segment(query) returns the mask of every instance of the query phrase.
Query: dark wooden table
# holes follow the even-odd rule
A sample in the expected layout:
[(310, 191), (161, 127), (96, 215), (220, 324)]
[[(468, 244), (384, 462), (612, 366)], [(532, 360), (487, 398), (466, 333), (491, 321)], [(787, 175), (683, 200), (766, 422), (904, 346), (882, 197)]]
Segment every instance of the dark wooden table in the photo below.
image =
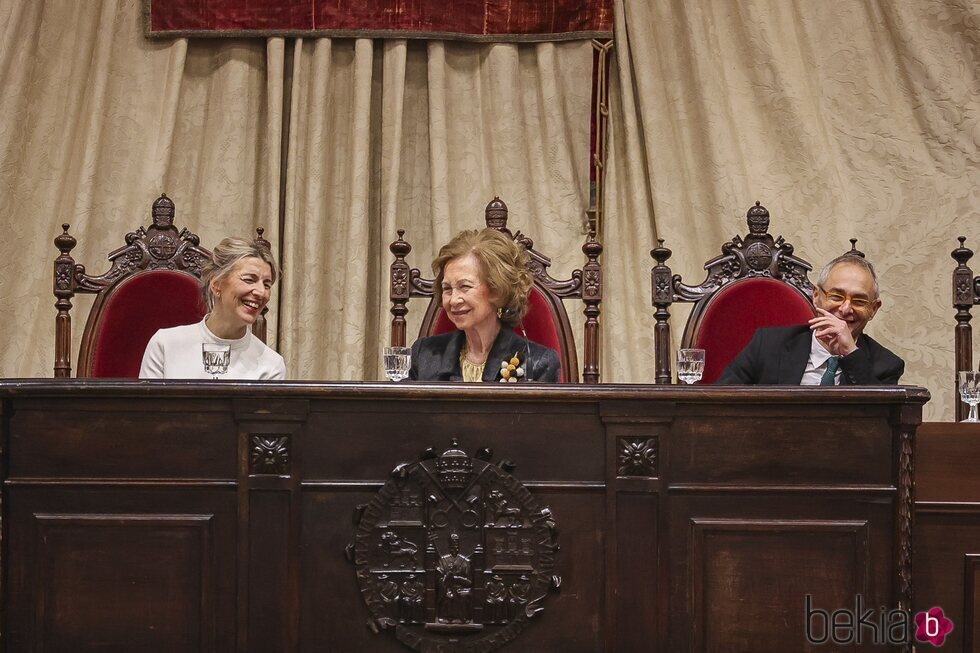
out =
[[(804, 600), (826, 611), (852, 606), (858, 593), (870, 607), (906, 605), (911, 595), (911, 533), (913, 440), (928, 393), (920, 388), (730, 388), (655, 386), (438, 386), (364, 383), (306, 384), (5, 380), (0, 383), (0, 423), (3, 460), (2, 584), (3, 648), (10, 653), (104, 651), (396, 652), (410, 650), (395, 637), (414, 638), (424, 650), (484, 650), (508, 638), (503, 651), (783, 652), (830, 649), (807, 645)], [(452, 494), (415, 497), (406, 489), (452, 457), (418, 457), (427, 447), (443, 454), (454, 437), (472, 464), (487, 472), (479, 492), (459, 494), (463, 512), (433, 517)], [(409, 622), (375, 632), (392, 578), (403, 580), (416, 563), (426, 586), (414, 628), (408, 602), (391, 613)], [(442, 574), (450, 538), (438, 519), (460, 525), (470, 594), (447, 600)], [(540, 602), (520, 603), (520, 573), (535, 585), (551, 558), (551, 532), (560, 546), (552, 569), (562, 586)], [(513, 611), (494, 616), (492, 577), (510, 578)], [(491, 508), (490, 477), (511, 496), (510, 507)], [(508, 532), (526, 554), (521, 564), (504, 564)], [(416, 523), (404, 516), (413, 510), (426, 512), (427, 541)], [(405, 536), (396, 546), (378, 539), (387, 529)], [(465, 624), (447, 623), (452, 610), (463, 611)], [(521, 632), (506, 631), (517, 620)]]
[(916, 502), (914, 530), (914, 571), (916, 582), (915, 606), (918, 611), (939, 605), (956, 625), (941, 651), (972, 653), (980, 644), (980, 509), (980, 424), (956, 423), (922, 423), (917, 437)]

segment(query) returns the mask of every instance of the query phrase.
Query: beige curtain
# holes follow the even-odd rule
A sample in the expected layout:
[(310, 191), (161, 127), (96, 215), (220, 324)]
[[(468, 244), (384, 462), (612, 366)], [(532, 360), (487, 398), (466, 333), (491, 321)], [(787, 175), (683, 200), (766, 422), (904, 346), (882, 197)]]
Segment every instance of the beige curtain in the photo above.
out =
[[(592, 51), (589, 42), (528, 45), (390, 41), (376, 44), (363, 39), (353, 43), (319, 40), (298, 42), (292, 76), (284, 257), (292, 276), (283, 281), (282, 348), (295, 378), (376, 379), (380, 372), (380, 345), (389, 339), (388, 267), (393, 257), (387, 247), (401, 227), (413, 248), (409, 261), (430, 277), (429, 263), (440, 245), (461, 229), (483, 227), (483, 207), (497, 194), (509, 204), (512, 226), (531, 236), (542, 251), (556, 253), (553, 266), (557, 277), (584, 263), (582, 226), (588, 199), (589, 112)], [(425, 302), (409, 302), (409, 334), (417, 333)]]
[[(933, 397), (925, 412), (926, 420), (951, 419), (954, 401), (950, 275), (953, 263), (949, 256), (959, 234), (980, 250), (980, 4), (954, 0), (827, 0), (654, 1), (622, 0), (617, 6), (606, 251), (618, 252), (606, 258), (604, 379), (649, 383), (653, 362), (648, 253), (658, 235), (673, 252), (672, 270), (695, 284), (704, 278), (703, 262), (720, 253), (721, 242), (747, 231), (743, 214), (758, 199), (771, 210), (773, 231), (796, 245), (796, 253), (817, 266), (848, 249), (851, 236), (878, 268), (884, 305), (867, 332), (907, 360), (904, 383), (929, 387)], [(678, 343), (686, 312), (675, 310), (672, 321)], [(636, 284), (642, 269), (648, 276)]]
[[(0, 85), (0, 205), (5, 237), (0, 240), (0, 312), (6, 346), (0, 353), (2, 376), (50, 376), (53, 358), (52, 240), (66, 220), (80, 243), (73, 253), (91, 274), (106, 270), (105, 254), (123, 244), (123, 234), (149, 222), (149, 204), (164, 190), (177, 202), (177, 225), (193, 230), (206, 246), (229, 234), (249, 234), (260, 224), (282, 255), (283, 279), (270, 312), (270, 343), (283, 353), (292, 379), (377, 379), (380, 345), (388, 340), (388, 244), (402, 227), (415, 248), (409, 262), (427, 271), (436, 247), (460, 229), (482, 227), (484, 205), (497, 194), (511, 206), (512, 225), (534, 238), (542, 252), (556, 252), (553, 269), (559, 278), (583, 263), (581, 226), (588, 197), (589, 120), (592, 55), (589, 42), (527, 45), (481, 45), (428, 42), (311, 39), (149, 41), (143, 38), (139, 0), (36, 3), (30, 0), (0, 2)], [(75, 353), (92, 298), (80, 296), (73, 311)], [(410, 332), (417, 330), (424, 303), (411, 302)]]

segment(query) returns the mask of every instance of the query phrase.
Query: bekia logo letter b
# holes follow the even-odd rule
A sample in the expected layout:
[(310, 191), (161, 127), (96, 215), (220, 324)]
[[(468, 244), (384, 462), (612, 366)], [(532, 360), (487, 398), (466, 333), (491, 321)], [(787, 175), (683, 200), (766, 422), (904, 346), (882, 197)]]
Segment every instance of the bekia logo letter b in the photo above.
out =
[(936, 647), (942, 646), (946, 637), (953, 629), (953, 623), (945, 615), (941, 607), (937, 606), (916, 614), (914, 620), (916, 626), (915, 639), (920, 642), (927, 642)]

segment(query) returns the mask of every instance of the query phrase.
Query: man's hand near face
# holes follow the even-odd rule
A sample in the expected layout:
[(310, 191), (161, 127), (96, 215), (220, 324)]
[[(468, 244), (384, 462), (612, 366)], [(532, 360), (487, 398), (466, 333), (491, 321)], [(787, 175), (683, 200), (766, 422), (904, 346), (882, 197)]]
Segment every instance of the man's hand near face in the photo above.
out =
[(809, 321), (810, 328), (814, 333), (818, 341), (832, 354), (836, 356), (846, 356), (857, 349), (853, 335), (847, 322), (835, 316), (827, 310), (817, 307), (818, 315)]

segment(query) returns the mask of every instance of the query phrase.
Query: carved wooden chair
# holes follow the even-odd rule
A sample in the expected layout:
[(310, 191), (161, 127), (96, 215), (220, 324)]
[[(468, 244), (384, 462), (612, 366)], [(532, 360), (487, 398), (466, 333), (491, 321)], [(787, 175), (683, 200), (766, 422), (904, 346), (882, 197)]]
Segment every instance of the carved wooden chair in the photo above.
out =
[[(57, 312), (54, 377), (71, 377), (71, 317), (72, 299), (78, 292), (96, 295), (82, 335), (77, 371), (77, 377), (137, 377), (145, 347), (152, 335), (159, 329), (198, 322), (207, 311), (200, 293), (200, 278), (203, 266), (211, 259), (211, 251), (201, 247), (199, 237), (186, 229), (179, 230), (173, 225), (175, 210), (174, 202), (164, 194), (152, 203), (152, 224), (125, 235), (125, 245), (109, 254), (110, 269), (102, 275), (88, 275), (84, 265), (76, 263), (70, 253), (78, 242), (69, 232), (69, 224), (63, 224), (63, 233), (53, 240), (60, 253), (54, 263), (54, 292)], [(256, 336), (265, 339), (265, 318), (261, 316), (252, 329)], [(259, 240), (267, 244), (259, 228)]]
[(958, 392), (958, 382), (959, 372), (978, 369), (974, 367), (972, 345), (972, 328), (970, 324), (972, 317), (972, 307), (980, 303), (980, 276), (974, 276), (973, 272), (967, 264), (975, 252), (965, 246), (965, 236), (958, 237), (959, 247), (952, 251), (951, 256), (958, 263), (953, 272), (953, 306), (956, 310), (954, 333), (954, 387), (956, 388), (955, 405), (955, 421), (959, 422), (967, 417), (968, 408), (960, 399)]
[(794, 248), (781, 237), (774, 239), (769, 233), (770, 214), (757, 202), (747, 213), (748, 233), (744, 238), (737, 236), (721, 246), (721, 255), (704, 263), (708, 275), (700, 284), (692, 286), (684, 283), (679, 275), (673, 275), (666, 262), (672, 254), (661, 238), (651, 254), (657, 263), (652, 269), (652, 291), (655, 310), (655, 383), (671, 384), (671, 361), (669, 307), (674, 302), (690, 302), (694, 305), (683, 334), (681, 347), (706, 349), (705, 368), (701, 383), (710, 384), (717, 380), (725, 368), (751, 339), (757, 327), (786, 326), (806, 323), (814, 314), (812, 303), (813, 287), (807, 275), (813, 266), (793, 254)]
[[(599, 383), (599, 356), (598, 321), (602, 282), (600, 257), (602, 246), (591, 233), (582, 248), (587, 260), (582, 269), (574, 269), (567, 280), (555, 280), (548, 271), (552, 260), (534, 249), (533, 241), (518, 231), (515, 235), (507, 227), (508, 209), (503, 201), (496, 197), (485, 208), (485, 225), (509, 236), (528, 251), (534, 283), (530, 296), (530, 308), (522, 323), (530, 340), (554, 349), (559, 353), (562, 369), (562, 382), (579, 383), (579, 369), (574, 338), (563, 299), (581, 299), (585, 306), (583, 383)], [(433, 291), (434, 280), (423, 278), (420, 269), (410, 267), (406, 260), (412, 246), (403, 239), (404, 230), (398, 230), (398, 239), (388, 247), (395, 257), (390, 269), (390, 298), (392, 303), (391, 346), (406, 346), (407, 301), (414, 297), (430, 298), (419, 333), (419, 337), (450, 332), (455, 328), (442, 310), (440, 296)]]

